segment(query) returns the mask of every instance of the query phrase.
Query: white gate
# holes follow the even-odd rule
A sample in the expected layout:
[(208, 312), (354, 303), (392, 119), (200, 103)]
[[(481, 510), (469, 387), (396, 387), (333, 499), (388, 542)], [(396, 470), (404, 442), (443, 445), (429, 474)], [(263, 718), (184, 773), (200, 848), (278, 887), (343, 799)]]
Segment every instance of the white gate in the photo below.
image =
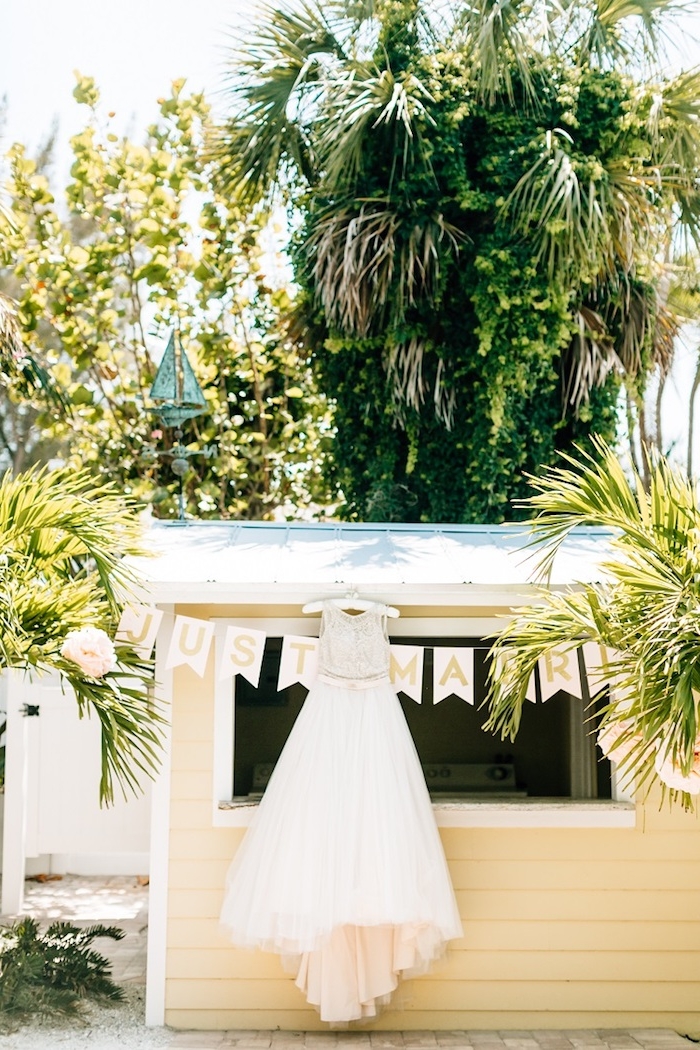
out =
[(124, 801), (120, 796), (109, 810), (99, 807), (100, 738), (99, 723), (95, 717), (79, 719), (73, 691), (55, 675), (33, 680), (13, 670), (1, 676), (7, 711), (5, 793), (2, 870), (2, 914), (16, 914), (21, 907), (25, 874), (43, 872), (93, 875), (146, 874), (148, 870), (150, 803), (150, 781), (145, 784), (145, 795)]

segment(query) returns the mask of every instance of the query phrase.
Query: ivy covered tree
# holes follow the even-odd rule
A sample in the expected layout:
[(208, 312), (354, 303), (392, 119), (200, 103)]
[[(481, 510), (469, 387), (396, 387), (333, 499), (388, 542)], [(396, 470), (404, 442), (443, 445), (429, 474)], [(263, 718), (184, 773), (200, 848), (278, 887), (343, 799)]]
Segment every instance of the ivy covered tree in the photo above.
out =
[(514, 502), (526, 492), (525, 473), (537, 473), (575, 442), (589, 448), (591, 435), (613, 438), (621, 383), (626, 385), (630, 416), (638, 417), (647, 375), (668, 364), (679, 319), (667, 301), (672, 253), (685, 236), (695, 239), (700, 208), (697, 179), (700, 157), (700, 72), (664, 80), (654, 59), (658, 26), (673, 10), (672, 0), (586, 0), (579, 4), (484, 0), (438, 6), (416, 0), (310, 3), (268, 10), (244, 50), (231, 60), (231, 116), (216, 138), (224, 186), (254, 202), (281, 196), (302, 213), (293, 248), (296, 276), (302, 292), (297, 318), (312, 348), (315, 374), (334, 402), (337, 433), (329, 475), (345, 496), (347, 517), (497, 522), (514, 514)]
[[(9, 150), (8, 214), (0, 214), (0, 272), (18, 302), (8, 309), (4, 351), (47, 366), (39, 376), (24, 374), (24, 383), (10, 383), (7, 395), (32, 428), (33, 458), (58, 457), (105, 475), (140, 501), (150, 502), (160, 517), (175, 515), (177, 482), (166, 458), (151, 455), (172, 445), (174, 435), (159, 423), (148, 397), (159, 356), (171, 329), (176, 328), (206, 397), (206, 412), (184, 425), (184, 441), (194, 449), (216, 446), (214, 459), (192, 456), (184, 483), (188, 513), (201, 517), (267, 517), (280, 508), (291, 517), (324, 497), (320, 468), (329, 432), (325, 402), (315, 391), (303, 353), (288, 324), (290, 298), (283, 279), (273, 283), (267, 275), (276, 261), (269, 243), (269, 213), (216, 191), (204, 146), (209, 107), (202, 95), (185, 93), (183, 80), (173, 82), (171, 96), (160, 99), (160, 114), (142, 145), (113, 133), (93, 79), (79, 75), (74, 98), (86, 111), (85, 129), (73, 137), (71, 176), (63, 201), (21, 143)], [(21, 426), (0, 435), (2, 459), (17, 468), (28, 443)], [(58, 412), (33, 396), (45, 375), (63, 392), (66, 410)]]

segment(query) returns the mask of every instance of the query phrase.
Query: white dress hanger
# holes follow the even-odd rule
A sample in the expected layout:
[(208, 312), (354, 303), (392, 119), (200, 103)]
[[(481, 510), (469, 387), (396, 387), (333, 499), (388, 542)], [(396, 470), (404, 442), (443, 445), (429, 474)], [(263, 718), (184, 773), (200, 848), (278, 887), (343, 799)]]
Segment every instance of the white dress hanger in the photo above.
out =
[(383, 603), (361, 598), (356, 591), (352, 591), (341, 597), (336, 597), (324, 600), (316, 600), (306, 604), (302, 607), (302, 612), (306, 614), (322, 611), (325, 601), (329, 601), (336, 606), (344, 610), (361, 611), (365, 611), (377, 605), (382, 605), (387, 616), (392, 617), (397, 617), (400, 615), (399, 610), (391, 606), (385, 605)]

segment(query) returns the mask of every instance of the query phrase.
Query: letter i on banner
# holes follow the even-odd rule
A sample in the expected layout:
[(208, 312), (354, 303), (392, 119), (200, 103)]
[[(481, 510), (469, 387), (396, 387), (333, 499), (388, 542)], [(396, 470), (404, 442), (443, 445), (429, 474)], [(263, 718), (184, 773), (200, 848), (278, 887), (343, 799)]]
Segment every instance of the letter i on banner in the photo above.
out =
[(308, 689), (316, 678), (318, 667), (318, 639), (313, 637), (288, 635), (283, 637), (278, 686), (280, 691), (290, 685), (299, 682)]
[(218, 672), (218, 680), (224, 680), (238, 674), (244, 677), (254, 688), (258, 688), (266, 638), (265, 632), (253, 629), (233, 626), (228, 626), (224, 638)]
[(163, 612), (152, 606), (129, 604), (124, 608), (116, 634), (115, 639), (133, 647), (141, 657), (146, 658), (150, 657), (163, 616)]
[(457, 648), (435, 647), (433, 651), (433, 703), (436, 704), (453, 694), (470, 704), (474, 705), (474, 648), (462, 647)]
[(399, 645), (390, 645), (390, 679), (397, 691), (402, 691), (417, 703), (421, 704), (422, 696), (423, 667), (424, 661), (424, 650), (423, 646)]
[(190, 666), (200, 677), (204, 674), (215, 626), (213, 622), (177, 615), (175, 619), (174, 629), (168, 654), (166, 660), (165, 668), (170, 669), (182, 665)]
[(542, 702), (546, 701), (557, 692), (562, 690), (580, 699), (582, 694), (578, 655), (578, 648), (571, 649), (557, 648), (548, 651), (539, 661), (540, 679)]
[(618, 653), (614, 649), (596, 642), (588, 642), (583, 645), (583, 650), (589, 693), (592, 698), (606, 686), (614, 687), (619, 677), (615, 664)]

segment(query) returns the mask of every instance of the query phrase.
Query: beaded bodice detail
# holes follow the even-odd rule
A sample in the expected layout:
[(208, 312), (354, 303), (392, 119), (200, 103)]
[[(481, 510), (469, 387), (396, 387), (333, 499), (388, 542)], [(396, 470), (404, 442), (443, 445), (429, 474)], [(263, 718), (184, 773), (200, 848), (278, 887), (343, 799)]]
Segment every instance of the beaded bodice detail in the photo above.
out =
[(362, 686), (386, 680), (389, 674), (389, 643), (386, 626), (385, 605), (377, 604), (360, 613), (348, 613), (338, 607), (331, 600), (323, 603), (319, 642), (319, 677), (347, 685)]

